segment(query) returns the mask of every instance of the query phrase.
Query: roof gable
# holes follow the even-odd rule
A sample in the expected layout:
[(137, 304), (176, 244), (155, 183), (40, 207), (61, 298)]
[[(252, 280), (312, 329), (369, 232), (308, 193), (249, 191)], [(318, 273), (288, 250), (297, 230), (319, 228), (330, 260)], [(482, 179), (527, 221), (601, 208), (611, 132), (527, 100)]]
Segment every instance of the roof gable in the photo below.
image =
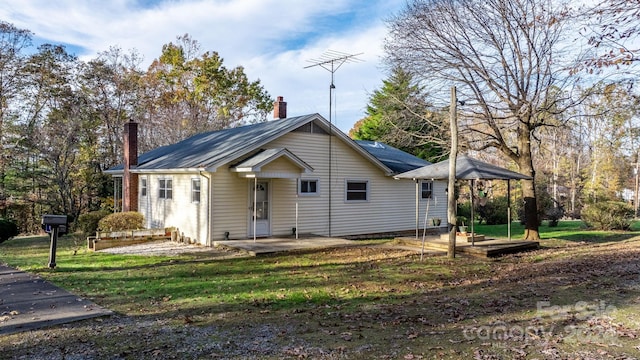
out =
[(273, 149), (267, 149), (261, 151), (238, 164), (232, 166), (232, 171), (239, 172), (257, 172), (261, 171), (263, 167), (273, 162), (278, 159), (285, 158), (294, 165), (298, 167), (303, 172), (313, 172), (313, 168), (288, 150), (284, 148), (277, 148)]

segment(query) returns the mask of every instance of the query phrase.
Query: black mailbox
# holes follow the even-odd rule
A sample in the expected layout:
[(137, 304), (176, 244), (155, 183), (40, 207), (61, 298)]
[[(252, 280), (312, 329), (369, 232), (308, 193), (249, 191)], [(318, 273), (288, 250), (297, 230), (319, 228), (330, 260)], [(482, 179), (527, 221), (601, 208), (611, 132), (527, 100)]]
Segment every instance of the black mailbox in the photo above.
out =
[(67, 222), (67, 216), (65, 215), (43, 215), (42, 218), (42, 225), (46, 225), (57, 226), (63, 225), (66, 226)]
[(51, 241), (49, 262), (48, 266), (53, 269), (56, 265), (55, 258), (56, 256), (57, 238), (60, 232), (66, 232), (67, 219), (67, 215), (51, 215), (47, 214), (42, 216), (42, 225), (45, 230), (51, 229), (50, 233), (51, 237)]

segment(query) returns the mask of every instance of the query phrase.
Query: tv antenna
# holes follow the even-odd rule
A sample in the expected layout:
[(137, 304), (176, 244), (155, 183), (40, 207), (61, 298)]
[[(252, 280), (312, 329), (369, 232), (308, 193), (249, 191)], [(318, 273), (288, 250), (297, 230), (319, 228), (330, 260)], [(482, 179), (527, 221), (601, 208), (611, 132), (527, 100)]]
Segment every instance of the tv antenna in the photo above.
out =
[(330, 88), (335, 88), (334, 83), (334, 73), (345, 63), (350, 63), (365, 62), (363, 60), (356, 58), (364, 53), (353, 54), (349, 54), (336, 51), (332, 50), (328, 50), (319, 57), (320, 58), (307, 60), (307, 62), (313, 63), (303, 68), (309, 68), (319, 66), (331, 72), (331, 83)]
[(333, 92), (335, 90), (334, 77), (336, 71), (345, 63), (353, 63), (364, 62), (364, 60), (359, 59), (356, 57), (364, 53), (350, 54), (332, 50), (328, 50), (319, 57), (320, 58), (307, 60), (307, 61), (313, 64), (304, 67), (305, 69), (313, 67), (321, 67), (330, 72), (331, 74), (331, 82), (329, 88), (329, 160), (329, 193), (328, 204), (329, 208), (328, 225), (328, 236), (331, 236), (332, 203), (332, 140), (333, 134), (332, 130), (333, 126), (332, 119), (332, 114)]

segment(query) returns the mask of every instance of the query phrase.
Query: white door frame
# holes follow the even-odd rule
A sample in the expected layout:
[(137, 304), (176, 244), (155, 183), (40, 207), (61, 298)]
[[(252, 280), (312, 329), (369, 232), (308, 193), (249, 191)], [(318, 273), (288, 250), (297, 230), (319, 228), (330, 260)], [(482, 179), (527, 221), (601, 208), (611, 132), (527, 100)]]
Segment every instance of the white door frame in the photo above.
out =
[[(270, 188), (272, 182), (268, 179), (259, 179), (255, 178), (249, 180), (248, 213), (248, 234), (255, 240), (259, 236), (271, 236), (271, 206), (272, 192)], [(266, 197), (267, 195), (266, 203), (266, 219), (255, 221), (254, 220), (257, 216), (258, 209), (265, 204), (257, 204), (256, 194), (257, 190), (261, 183), (266, 185)]]

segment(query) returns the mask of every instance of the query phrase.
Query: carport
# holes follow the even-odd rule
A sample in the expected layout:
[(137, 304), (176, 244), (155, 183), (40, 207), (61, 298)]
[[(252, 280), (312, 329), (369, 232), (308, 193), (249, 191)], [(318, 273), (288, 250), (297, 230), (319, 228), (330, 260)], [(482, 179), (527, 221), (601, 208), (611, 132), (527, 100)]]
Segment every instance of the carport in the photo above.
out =
[[(511, 211), (510, 180), (533, 179), (529, 176), (525, 175), (491, 164), (463, 155), (457, 156), (456, 167), (456, 179), (468, 180), (470, 187), (471, 209), (471, 229), (472, 247), (474, 244), (474, 227), (473, 223), (474, 211), (474, 189), (477, 180), (507, 180), (507, 202), (508, 239), (511, 240)], [(397, 179), (430, 180), (445, 180), (449, 178), (449, 159), (393, 176)]]

